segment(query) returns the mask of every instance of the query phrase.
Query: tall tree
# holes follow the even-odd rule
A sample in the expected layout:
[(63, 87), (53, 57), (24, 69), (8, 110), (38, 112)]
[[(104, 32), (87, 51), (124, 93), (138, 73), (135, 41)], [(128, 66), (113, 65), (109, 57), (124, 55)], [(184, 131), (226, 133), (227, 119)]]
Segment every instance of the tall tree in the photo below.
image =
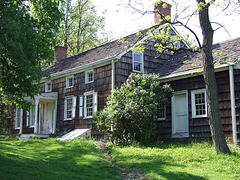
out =
[(203, 71), (204, 79), (206, 87), (207, 97), (208, 113), (209, 123), (211, 131), (211, 135), (214, 143), (216, 153), (222, 152), (223, 153), (230, 153), (230, 151), (227, 145), (223, 131), (223, 130), (220, 117), (218, 99), (217, 85), (214, 70), (214, 65), (212, 51), (213, 37), (214, 31), (211, 25), (210, 19), (209, 16), (209, 7), (213, 2), (214, 4), (214, 0), (207, 3), (206, 2), (205, 0), (196, 0), (198, 4), (199, 10), (199, 18), (202, 31), (203, 39), (203, 43), (200, 49), (202, 57), (203, 65)]
[(24, 95), (30, 96), (32, 98), (40, 93), (39, 91), (39, 87), (36, 83), (40, 82), (41, 78), (41, 65), (43, 60), (48, 61), (53, 60), (53, 55), (52, 46), (54, 46), (54, 35), (60, 22), (61, 14), (58, 8), (58, 1), (52, 0), (45, 0), (39, 1), (35, 0), (25, 1), (12, 1), (2, 0), (0, 3), (0, 32), (1, 36), (0, 41), (0, 88), (1, 98), (5, 101), (10, 96), (10, 101), (20, 107), (29, 107), (29, 103), (24, 100)]
[(65, 15), (64, 19), (61, 23), (60, 31), (57, 35), (57, 41), (58, 45), (62, 45), (68, 48), (68, 55), (75, 55), (94, 47), (95, 47), (102, 43), (102, 41), (98, 39), (97, 32), (98, 34), (98, 30), (104, 28), (104, 18), (97, 16), (97, 12), (96, 12), (95, 8), (90, 0), (75, 0), (77, 1), (69, 0), (65, 0), (61, 5), (61, 10)]
[[(165, 17), (162, 12), (158, 12), (159, 15), (163, 23), (169, 23), (175, 25), (180, 25), (184, 27), (188, 30), (193, 34), (198, 44), (198, 49), (180, 48), (176, 49), (174, 45), (176, 42), (180, 40), (177, 36), (171, 39), (169, 28), (167, 28), (159, 34), (152, 36), (151, 37), (159, 38), (161, 42), (164, 42), (164, 45), (160, 43), (158, 44), (157, 49), (161, 54), (165, 51), (177, 52), (181, 50), (190, 51), (197, 51), (201, 53), (203, 64), (203, 70), (204, 80), (206, 85), (207, 97), (207, 104), (209, 123), (211, 132), (212, 140), (213, 140), (216, 153), (230, 153), (229, 149), (226, 142), (221, 122), (219, 110), (217, 89), (216, 80), (214, 70), (214, 65), (212, 52), (212, 48), (214, 31), (212, 27), (209, 15), (209, 7), (214, 5), (219, 6), (219, 2), (215, 2), (215, 0), (196, 0), (197, 8), (193, 11), (185, 11), (187, 10), (186, 6), (181, 12), (188, 12), (185, 23), (184, 23), (175, 18), (172, 22), (169, 17)], [(202, 36), (203, 42), (201, 43), (197, 34), (187, 24), (191, 18), (196, 15), (199, 17), (200, 25), (202, 32)], [(235, 8), (239, 8), (239, 1), (235, 0), (226, 1), (224, 0), (221, 5), (223, 4), (222, 13), (231, 5), (235, 6)], [(130, 7), (136, 10), (131, 4), (131, 0), (128, 0)], [(157, 1), (156, 4), (165, 3), (161, 1)], [(141, 11), (137, 10), (139, 12), (146, 15), (146, 12)], [(215, 23), (222, 27), (224, 27), (219, 23)], [(177, 4), (177, 1), (172, 1), (172, 2)], [(176, 13), (175, 17), (180, 17)], [(163, 7), (168, 5), (164, 4)]]

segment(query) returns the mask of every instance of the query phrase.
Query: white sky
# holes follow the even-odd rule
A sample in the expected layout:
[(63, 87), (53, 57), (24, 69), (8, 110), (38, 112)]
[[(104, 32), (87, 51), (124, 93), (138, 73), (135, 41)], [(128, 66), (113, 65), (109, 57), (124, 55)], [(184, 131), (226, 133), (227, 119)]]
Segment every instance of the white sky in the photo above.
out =
[[(127, 6), (128, 0), (92, 0), (99, 14), (100, 15), (105, 17), (105, 25), (106, 33), (113, 39), (125, 36), (138, 31), (139, 30), (144, 29), (150, 27), (154, 24), (154, 18), (153, 14), (146, 14), (143, 16), (137, 12), (133, 13), (133, 10)], [(224, 41), (233, 38), (240, 37), (239, 28), (240, 30), (240, 18), (236, 14), (231, 16), (218, 15), (216, 12), (212, 17), (212, 21), (224, 24), (228, 32), (230, 32), (231, 38), (223, 28), (219, 30), (214, 33), (214, 43)], [(153, 5), (152, 5), (155, 0), (141, 0), (145, 5), (134, 5), (139, 9), (144, 11), (148, 10), (149, 11), (153, 11)], [(201, 30), (199, 26), (199, 22), (198, 17), (195, 17), (189, 25), (192, 28), (201, 36)], [(172, 14), (175, 14), (176, 10), (174, 6), (172, 8)], [(178, 30), (181, 35), (186, 33), (179, 29)], [(195, 4), (195, 0), (192, 6), (196, 5)], [(101, 13), (105, 11), (104, 15)], [(213, 25), (214, 28), (217, 25)], [(186, 6), (186, 3), (183, 5)]]

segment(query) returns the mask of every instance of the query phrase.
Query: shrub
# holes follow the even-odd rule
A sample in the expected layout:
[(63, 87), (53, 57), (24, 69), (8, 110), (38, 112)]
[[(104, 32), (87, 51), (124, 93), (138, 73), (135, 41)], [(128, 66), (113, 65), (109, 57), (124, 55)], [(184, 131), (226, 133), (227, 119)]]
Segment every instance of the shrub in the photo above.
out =
[(121, 87), (112, 90), (111, 94), (108, 98), (107, 104), (105, 108), (99, 112), (99, 114), (95, 116), (97, 126), (100, 131), (108, 132), (112, 142), (119, 144), (130, 144), (134, 142), (138, 142), (144, 144), (152, 142), (156, 139), (156, 130), (155, 121), (159, 111), (158, 110), (159, 106), (165, 105), (169, 103), (169, 99), (172, 95), (173, 91), (170, 86), (166, 84), (161, 87), (158, 74), (147, 74), (145, 73), (141, 75), (140, 74), (132, 73), (128, 78), (125, 83), (122, 84)]

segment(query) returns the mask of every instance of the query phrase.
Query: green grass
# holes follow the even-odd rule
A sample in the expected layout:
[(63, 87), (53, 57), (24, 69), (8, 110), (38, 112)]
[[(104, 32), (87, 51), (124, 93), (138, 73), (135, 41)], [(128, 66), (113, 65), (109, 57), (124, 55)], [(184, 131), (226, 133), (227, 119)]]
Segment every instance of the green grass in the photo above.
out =
[(110, 146), (105, 147), (105, 154), (95, 148), (100, 144), (94, 141), (75, 140), (71, 142), (62, 142), (55, 139), (48, 139), (44, 140), (34, 139), (26, 141), (22, 141), (12, 140), (8, 138), (0, 138), (0, 180), (22, 179), (26, 180), (35, 179), (51, 180), (58, 179), (58, 180), (65, 179), (69, 180), (76, 179), (96, 180), (118, 179), (120, 171), (117, 167), (112, 165), (108, 157), (110, 152), (112, 156), (112, 162), (124, 167), (126, 173), (131, 172), (132, 168), (141, 170), (147, 179), (165, 179), (169, 180), (184, 179), (184, 180), (191, 179), (195, 180), (216, 179), (222, 180), (233, 179), (240, 179), (240, 152), (236, 151), (231, 155), (216, 155), (211, 143), (207, 142), (191, 143), (163, 143), (156, 146), (149, 147), (137, 146), (124, 147)]
[(45, 140), (33, 139), (25, 141), (19, 141), (0, 138), (0, 180), (23, 179), (25, 180), (36, 179), (52, 180), (57, 179), (66, 179), (70, 180), (75, 179), (95, 179), (115, 179), (119, 175), (119, 171), (116, 167), (112, 167), (107, 157), (102, 154), (101, 152), (96, 149), (95, 142), (91, 141), (92, 142), (77, 140), (70, 142), (62, 142), (55, 139), (47, 139)]
[(235, 152), (231, 155), (216, 155), (212, 146), (210, 142), (202, 142), (200, 143), (185, 143), (163, 144), (156, 147), (141, 147), (137, 146), (125, 147), (113, 147), (111, 150), (113, 154), (113, 161), (118, 164), (125, 167), (130, 168), (137, 168), (141, 170), (146, 177), (153, 179), (173, 179), (171, 180), (180, 179), (192, 179), (196, 180), (215, 179), (223, 180), (230, 179), (240, 179), (240, 152)]

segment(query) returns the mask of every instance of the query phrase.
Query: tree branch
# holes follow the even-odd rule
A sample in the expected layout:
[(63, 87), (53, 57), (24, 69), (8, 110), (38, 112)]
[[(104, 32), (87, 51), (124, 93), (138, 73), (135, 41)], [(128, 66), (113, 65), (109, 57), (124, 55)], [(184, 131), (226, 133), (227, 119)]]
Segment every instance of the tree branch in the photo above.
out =
[(221, 24), (216, 22), (211, 22), (212, 24), (216, 24), (220, 26), (221, 27), (219, 27), (213, 31), (216, 31), (221, 28), (225, 28), (224, 29), (228, 34), (230, 38), (232, 36), (230, 34), (225, 27)]

